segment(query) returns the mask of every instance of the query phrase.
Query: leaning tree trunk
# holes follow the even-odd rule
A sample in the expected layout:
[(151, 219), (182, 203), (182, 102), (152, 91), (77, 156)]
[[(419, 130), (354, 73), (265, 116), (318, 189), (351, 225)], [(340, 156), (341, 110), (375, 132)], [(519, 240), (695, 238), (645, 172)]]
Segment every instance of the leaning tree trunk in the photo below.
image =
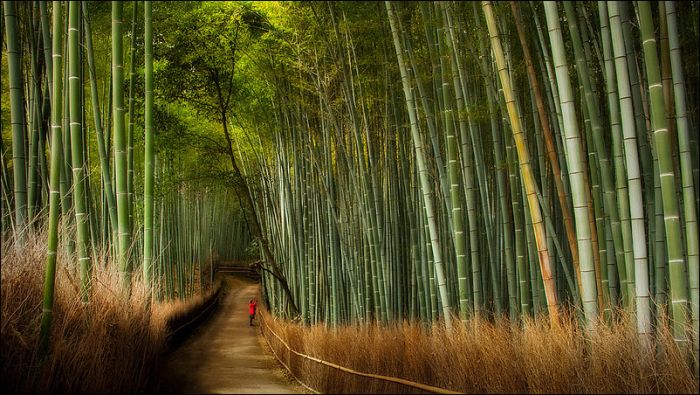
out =
[(298, 309), (286, 279), (269, 248), (269, 243), (262, 233), (258, 218), (249, 188), (237, 164), (232, 146), (232, 142), (228, 128), (226, 113), (221, 114), (222, 123), (228, 147), (228, 152), (231, 162), (236, 180), (236, 185), (243, 189), (241, 198), (241, 193), (238, 194), (239, 198), (248, 218), (248, 222), (252, 235), (258, 239), (261, 245), (266, 261), (273, 268), (269, 272), (279, 281), (288, 297), (294, 314), (298, 313)]

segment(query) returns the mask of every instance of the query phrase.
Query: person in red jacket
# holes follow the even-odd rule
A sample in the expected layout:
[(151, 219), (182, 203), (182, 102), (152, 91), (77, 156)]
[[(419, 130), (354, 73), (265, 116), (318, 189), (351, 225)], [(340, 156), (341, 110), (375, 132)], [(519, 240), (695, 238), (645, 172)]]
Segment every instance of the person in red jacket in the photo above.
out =
[(256, 299), (254, 298), (249, 301), (249, 312), (250, 324), (248, 325), (252, 326), (253, 319), (255, 318), (257, 303)]

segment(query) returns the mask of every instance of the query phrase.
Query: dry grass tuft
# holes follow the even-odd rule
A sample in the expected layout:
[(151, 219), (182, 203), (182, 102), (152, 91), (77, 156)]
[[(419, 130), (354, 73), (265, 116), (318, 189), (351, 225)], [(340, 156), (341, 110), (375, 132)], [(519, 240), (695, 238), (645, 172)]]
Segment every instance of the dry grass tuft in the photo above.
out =
[(36, 359), (43, 295), (44, 269), (46, 258), (46, 233), (27, 234), (26, 246), (19, 251), (7, 242), (2, 245), (1, 302), (2, 373), (0, 380), (0, 387), (14, 393), (45, 392), (89, 393), (104, 392), (139, 392), (144, 390), (165, 348), (165, 341), (169, 320), (179, 315), (183, 315), (202, 302), (202, 298), (190, 302), (154, 303), (150, 309), (146, 303), (148, 291), (137, 275), (134, 279), (130, 298), (125, 301), (117, 271), (101, 262), (94, 268), (92, 291), (89, 304), (83, 306), (79, 297), (79, 276), (76, 262), (59, 253), (57, 265), (53, 320), (50, 338), (50, 354), (43, 364)]
[[(657, 330), (657, 356), (645, 352), (639, 345), (634, 322), (623, 312), (617, 312), (620, 319), (611, 325), (601, 325), (590, 335), (585, 334), (572, 315), (566, 315), (561, 325), (552, 327), (546, 318), (527, 319), (520, 327), (505, 320), (494, 322), (472, 320), (448, 333), (440, 325), (429, 328), (419, 324), (404, 323), (386, 327), (374, 325), (327, 328), (322, 325), (307, 327), (274, 318), (265, 310), (260, 309), (266, 324), (296, 351), (361, 372), (394, 377), (466, 393), (698, 393), (698, 384), (674, 343), (671, 335), (665, 327)], [(323, 393), (420, 393), (424, 391), (399, 384), (350, 374), (306, 359), (289, 352), (273, 335), (264, 331), (269, 343), (297, 377), (307, 385)]]

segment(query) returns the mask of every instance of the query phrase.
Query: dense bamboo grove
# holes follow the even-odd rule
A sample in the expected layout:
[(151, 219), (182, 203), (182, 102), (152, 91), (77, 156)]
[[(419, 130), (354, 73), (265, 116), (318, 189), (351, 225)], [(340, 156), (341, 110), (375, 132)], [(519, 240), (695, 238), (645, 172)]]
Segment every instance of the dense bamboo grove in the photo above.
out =
[(631, 316), (643, 347), (659, 347), (658, 334), (668, 329), (685, 358), (698, 372), (699, 272), (697, 214), (700, 207), (698, 141), (698, 2), (255, 2), (3, 2), (1, 213), (2, 239), (21, 249), (27, 233), (48, 229), (41, 347), (45, 347), (52, 313), (57, 252), (74, 258), (69, 268), (81, 278), (81, 303), (89, 305), (93, 267), (102, 264), (119, 273), (126, 299), (134, 276), (142, 277), (153, 290), (147, 301), (191, 297), (212, 284), (215, 262), (260, 254), (263, 294), (273, 314), (311, 325), (393, 325), (403, 320), (445, 327), (447, 333), (473, 319), (523, 321), (535, 316), (556, 326), (562, 316), (574, 315), (586, 335)]
[[(2, 146), (2, 240), (21, 252), (28, 234), (48, 230), (41, 331), (40, 353), (47, 352), (53, 309), (57, 267), (56, 256), (63, 250), (73, 260), (68, 269), (80, 277), (82, 304), (89, 305), (94, 267), (120, 273), (125, 298), (129, 297), (133, 274), (143, 278), (153, 291), (145, 302), (189, 298), (203, 293), (212, 287), (216, 262), (248, 256), (249, 232), (237, 204), (222, 187), (188, 179), (184, 171), (187, 162), (172, 160), (169, 146), (159, 149), (154, 125), (152, 5), (147, 1), (141, 14), (135, 1), (126, 16), (123, 2), (110, 3), (112, 26), (95, 26), (92, 12), (97, 12), (99, 22), (107, 15), (105, 8), (86, 2), (3, 2), (3, 80), (7, 72), (9, 93), (6, 98), (3, 81), (3, 138), (6, 125), (11, 127), (12, 151)], [(132, 21), (129, 46), (124, 46), (124, 20), (128, 14)], [(143, 146), (133, 147), (136, 133), (144, 133)], [(145, 50), (143, 58), (138, 58), (137, 43)], [(173, 128), (179, 125), (166, 119), (161, 123)], [(123, 70), (127, 64), (130, 72), (125, 83)], [(125, 104), (126, 83), (129, 88), (128, 108)], [(5, 123), (5, 108), (10, 110), (9, 124)], [(143, 103), (144, 109), (137, 111), (136, 102)], [(131, 53), (125, 62), (125, 47)], [(106, 43), (112, 48), (105, 57)], [(104, 34), (111, 27), (111, 35)]]
[[(634, 315), (642, 341), (649, 341), (668, 316), (678, 346), (698, 352), (698, 257), (697, 214), (698, 202), (697, 79), (695, 68), (697, 31), (692, 22), (698, 3), (649, 2), (409, 3), (384, 2), (354, 8), (340, 3), (318, 3), (289, 6), (298, 29), (278, 34), (291, 59), (270, 78), (275, 88), (272, 154), (260, 158), (262, 179), (254, 200), (277, 261), (282, 262), (303, 322), (332, 324), (396, 320), (442, 321), (450, 328), (454, 318), (548, 315), (555, 322), (562, 309), (575, 308), (582, 323), (592, 331), (598, 323), (613, 321), (620, 307)], [(290, 316), (287, 299), (273, 276), (264, 276), (267, 296), (275, 314)], [(269, 67), (283, 62), (270, 54)]]

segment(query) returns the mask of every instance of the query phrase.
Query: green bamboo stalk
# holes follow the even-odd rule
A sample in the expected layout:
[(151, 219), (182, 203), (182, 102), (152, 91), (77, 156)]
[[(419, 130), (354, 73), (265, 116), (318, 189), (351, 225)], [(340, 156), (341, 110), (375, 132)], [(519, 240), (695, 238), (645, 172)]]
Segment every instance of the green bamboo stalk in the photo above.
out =
[(676, 199), (676, 185), (669, 133), (658, 61), (655, 35), (649, 3), (641, 0), (638, 4), (639, 12), (639, 20), (642, 36), (645, 64), (648, 78), (651, 109), (651, 117), (655, 148), (657, 153), (662, 196), (667, 250), (669, 266), (674, 339), (681, 348), (685, 347), (688, 340), (685, 331), (687, 316), (688, 280), (685, 273), (685, 262), (683, 251), (678, 203)]
[(595, 273), (589, 217), (584, 176), (585, 168), (576, 115), (568, 69), (556, 3), (546, 2), (544, 4), (552, 49), (558, 88), (560, 97), (564, 124), (565, 143), (567, 147), (567, 160), (572, 196), (581, 274), (581, 287), (582, 301), (589, 329), (597, 320), (598, 309)]
[[(557, 152), (562, 174), (569, 174), (566, 158), (567, 154), (567, 147), (564, 141), (562, 128), (564, 124), (554, 68), (551, 59), (544, 35), (544, 30), (540, 24), (539, 17), (537, 12), (532, 12), (533, 19), (535, 23), (540, 50), (538, 59), (543, 81), (549, 81), (549, 83), (544, 85), (549, 111), (556, 116), (552, 121), (554, 136), (557, 148)], [(568, 198), (571, 194), (571, 190), (568, 177), (562, 176), (562, 180), (565, 190), (565, 196), (567, 196), (568, 206), (572, 205)], [(536, 10), (531, 0), (531, 10)], [(571, 206), (568, 211), (571, 211)]]
[(89, 249), (90, 236), (88, 226), (87, 208), (85, 204), (86, 182), (83, 155), (80, 90), (81, 90), (79, 51), (79, 39), (78, 25), (80, 21), (80, 3), (69, 3), (69, 44), (68, 48), (69, 66), (70, 120), (71, 142), (71, 158), (74, 187), (74, 206), (76, 221), (78, 256), (80, 266), (81, 288), (81, 299), (84, 304), (88, 302), (90, 284), (89, 271), (91, 256)]
[(134, 87), (136, 72), (135, 74), (136, 29), (138, 1), (134, 0), (132, 3), (132, 23), (130, 49), (129, 89), (128, 108), (128, 126), (126, 138), (127, 140), (127, 192), (129, 229), (134, 229), (133, 208), (134, 182), (134, 159), (133, 155), (134, 129), (135, 116), (134, 111)]
[[(503, 235), (503, 241), (505, 253), (505, 261), (508, 273), (508, 292), (511, 304), (510, 307), (511, 319), (515, 319), (518, 314), (522, 312), (521, 305), (518, 304), (518, 289), (515, 252), (518, 248), (513, 248), (514, 243), (513, 236), (513, 227), (511, 222), (512, 214), (512, 207), (508, 207), (508, 196), (506, 183), (508, 175), (507, 164), (507, 160), (504, 156), (502, 138), (494, 105), (494, 98), (490, 90), (487, 89), (487, 103), (491, 125), (492, 139), (494, 150), (494, 159), (496, 164), (497, 178), (497, 186), (501, 219), (501, 227)], [(526, 295), (527, 291), (521, 289), (521, 295)]]
[(569, 203), (563, 181), (562, 171), (560, 167), (553, 136), (536, 75), (519, 13), (517, 9), (516, 2), (511, 2), (511, 10), (515, 17), (519, 39), (522, 47), (528, 73), (528, 78), (534, 94), (539, 119), (545, 139), (546, 149), (547, 154), (554, 176), (555, 184), (565, 226), (567, 239), (571, 253), (574, 270), (576, 274), (577, 284), (581, 285), (581, 273), (580, 269), (578, 247), (572, 217), (569, 208)]
[[(27, 210), (28, 221), (30, 224), (34, 221), (36, 212), (39, 208), (40, 180), (39, 167), (39, 145), (41, 122), (42, 124), (40, 108), (41, 104), (39, 81), (39, 75), (40, 71), (38, 61), (38, 56), (39, 38), (35, 23), (31, 23), (31, 29), (29, 33), (29, 41), (30, 62), (27, 92), (29, 98), (28, 105), (29, 114), (27, 128), (29, 143), (29, 153), (27, 173)], [(34, 13), (36, 3), (32, 3), (30, 15)]]
[[(629, 295), (628, 283), (632, 283), (632, 279), (627, 277), (627, 267), (633, 263), (632, 242), (632, 233), (629, 216), (629, 197), (627, 187), (627, 179), (623, 149), (623, 139), (621, 125), (620, 101), (618, 97), (616, 68), (614, 63), (612, 43), (607, 4), (599, 1), (598, 5), (603, 45), (605, 72), (605, 81), (608, 100), (609, 113), (612, 142), (612, 152), (614, 163), (615, 185), (620, 221), (619, 225), (622, 241), (622, 248), (615, 247), (615, 252), (617, 268), (623, 305), (628, 306), (633, 295)], [(613, 222), (611, 226), (616, 226)]]
[[(642, 204), (644, 200), (642, 190), (638, 149), (637, 143), (636, 126), (634, 118), (632, 94), (627, 65), (628, 60), (625, 50), (626, 45), (623, 39), (623, 33), (621, 29), (619, 8), (617, 2), (609, 2), (609, 15), (619, 97), (625, 160), (627, 175), (629, 203), (631, 223), (631, 232), (635, 266), (627, 265), (628, 298), (640, 301), (645, 306), (644, 300), (647, 296), (641, 295), (639, 300), (636, 296), (637, 277), (635, 272), (637, 268), (646, 267), (646, 263), (642, 259), (646, 254), (646, 238), (644, 228), (644, 212)], [(638, 319), (638, 323), (646, 322)]]
[(150, 285), (152, 281), (151, 278), (153, 255), (153, 246), (154, 232), (153, 228), (154, 218), (154, 198), (153, 194), (154, 190), (154, 137), (152, 113), (153, 105), (153, 74), (152, 23), (151, 19), (152, 7), (151, 1), (144, 1), (144, 31), (145, 53), (145, 108), (144, 112), (145, 126), (145, 169), (144, 192), (144, 262), (143, 266), (145, 283)]
[(43, 47), (48, 91), (48, 97), (50, 105), (53, 101), (53, 72), (52, 49), (51, 34), (47, 9), (46, 5), (47, 1), (39, 1)]
[[(634, 112), (635, 130), (637, 134), (637, 141), (639, 153), (639, 161), (641, 165), (641, 174), (644, 185), (653, 185), (653, 161), (654, 155), (650, 145), (651, 137), (650, 133), (651, 127), (646, 93), (644, 91), (644, 74), (639, 65), (637, 57), (638, 49), (636, 45), (634, 31), (636, 27), (630, 12), (633, 2), (617, 2), (627, 60), (628, 76)], [(652, 188), (647, 188), (643, 190), (647, 212), (653, 212), (654, 193)]]
[(590, 120), (590, 126), (592, 130), (593, 151), (597, 159), (596, 165), (599, 169), (599, 175), (602, 182), (603, 192), (603, 208), (613, 225), (613, 242), (616, 249), (622, 249), (622, 236), (618, 226), (619, 222), (619, 217), (612, 176), (612, 172), (602, 131), (602, 124), (597, 97), (593, 89), (594, 85), (591, 81), (587, 66), (589, 63), (584, 53), (588, 45), (581, 40), (572, 3), (564, 3), (576, 57), (577, 73), (584, 91), (585, 104)]
[[(699, 308), (699, 265), (700, 265), (698, 236), (697, 213), (695, 203), (696, 199), (693, 175), (693, 162), (687, 111), (686, 92), (677, 22), (675, 1), (665, 1), (666, 13), (668, 26), (669, 44), (673, 83), (673, 88), (676, 112), (676, 122), (678, 137), (678, 146), (680, 154), (680, 163), (683, 212), (685, 223), (685, 231), (686, 251), (688, 266), (688, 280), (690, 291), (691, 314), (693, 329), (693, 341), (695, 356), (700, 355), (698, 335), (700, 331), (699, 326), (700, 313)], [(696, 363), (696, 375), (698, 366)]]
[(64, 70), (62, 88), (64, 93), (62, 118), (63, 126), (63, 145), (62, 158), (63, 168), (62, 181), (64, 185), (62, 192), (62, 215), (64, 234), (64, 241), (66, 245), (69, 256), (73, 255), (75, 251), (75, 239), (73, 235), (75, 231), (74, 218), (70, 211), (73, 206), (73, 181), (71, 161), (71, 153), (70, 149), (71, 145), (70, 120), (69, 121), (70, 111), (69, 78), (68, 34), (69, 16), (67, 8), (66, 9), (64, 20), (64, 39), (63, 43), (64, 47), (63, 66)]
[(21, 67), (21, 51), (17, 17), (16, 2), (6, 1), (3, 3), (5, 26), (7, 38), (8, 67), (12, 136), (13, 188), (14, 193), (15, 227), (15, 238), (19, 245), (23, 244), (25, 227), (27, 223), (28, 208), (27, 203), (27, 196), (25, 134), (24, 98)]
[(40, 357), (46, 356), (48, 348), (53, 309), (56, 262), (58, 239), (58, 225), (61, 208), (60, 203), (61, 194), (59, 188), (60, 179), (62, 143), (62, 131), (61, 127), (62, 93), (61, 89), (62, 81), (62, 11), (61, 1), (53, 1), (53, 28), (52, 61), (53, 101), (54, 108), (51, 114), (51, 165), (50, 176), (48, 240), (47, 253), (47, 259), (44, 282), (44, 291), (38, 352)]
[[(463, 198), (461, 192), (463, 188), (461, 181), (462, 177), (459, 166), (458, 147), (458, 138), (454, 129), (453, 116), (453, 107), (446, 104), (450, 101), (450, 91), (447, 79), (447, 69), (448, 63), (454, 76), (453, 86), (457, 102), (458, 111), (464, 114), (464, 103), (461, 90), (461, 85), (458, 81), (457, 67), (451, 55), (454, 45), (450, 32), (444, 35), (439, 33), (438, 39), (443, 55), (449, 60), (440, 60), (443, 82), (443, 101), (445, 105), (445, 115), (444, 119), (446, 135), (447, 164), (450, 186), (450, 194), (452, 213), (452, 231), (455, 251), (459, 285), (459, 313), (462, 321), (466, 323), (468, 307), (467, 301), (466, 252), (466, 244), (463, 209), (462, 204)], [(458, 113), (460, 120), (461, 128), (464, 129), (464, 117)], [(448, 25), (447, 14), (444, 14), (444, 25)], [(443, 13), (448, 12), (443, 2)]]
[(109, 222), (114, 245), (115, 249), (119, 242), (117, 237), (118, 233), (117, 207), (112, 184), (109, 156), (105, 141), (100, 111), (99, 100), (97, 90), (97, 77), (95, 71), (94, 53), (93, 51), (91, 26), (87, 10), (87, 4), (83, 1), (82, 6), (85, 23), (86, 47), (89, 73), (90, 79), (93, 114), (97, 139), (98, 151), (103, 187), (102, 189), (105, 195)]
[(116, 190), (118, 228), (119, 243), (118, 247), (117, 262), (122, 279), (124, 289), (128, 292), (130, 288), (130, 274), (131, 268), (129, 254), (131, 239), (128, 206), (126, 137), (124, 127), (124, 101), (122, 85), (123, 81), (123, 56), (122, 33), (123, 2), (116, 1), (112, 3), (112, 77), (113, 81), (114, 131)]
[(513, 137), (516, 145), (522, 179), (522, 183), (525, 188), (536, 242), (540, 268), (545, 287), (546, 299), (550, 318), (554, 324), (559, 321), (559, 315), (556, 288), (546, 246), (546, 237), (540, 208), (534, 188), (534, 179), (530, 162), (530, 156), (524, 141), (519, 112), (515, 105), (515, 101), (511, 87), (500, 38), (498, 33), (491, 3), (483, 0), (482, 7), (486, 20), (493, 49), (506, 105), (511, 124)]
[(398, 32), (392, 5), (390, 1), (385, 2), (390, 23), (400, 71), (401, 73), (403, 89), (411, 122), (411, 130), (418, 167), (420, 175), (425, 211), (427, 216), (435, 269), (445, 323), (448, 330), (452, 328), (451, 306), (448, 298), (444, 268), (438, 237), (438, 231), (435, 216), (435, 207), (433, 193), (426, 173), (427, 169), (425, 155), (423, 148), (422, 138), (419, 133), (417, 123), (417, 118), (415, 112), (414, 101), (409, 82)]

